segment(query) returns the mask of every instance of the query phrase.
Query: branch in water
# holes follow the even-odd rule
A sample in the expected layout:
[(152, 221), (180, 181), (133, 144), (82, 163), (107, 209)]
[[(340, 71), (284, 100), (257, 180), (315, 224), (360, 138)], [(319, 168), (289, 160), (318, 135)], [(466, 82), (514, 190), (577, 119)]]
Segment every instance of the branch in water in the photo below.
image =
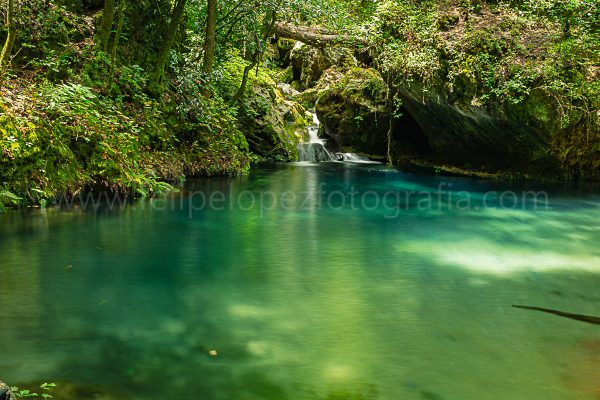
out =
[(582, 315), (555, 310), (537, 307), (517, 305), (513, 305), (513, 307), (523, 309), (537, 311), (551, 314), (575, 320), (592, 324), (600, 325), (600, 317)]

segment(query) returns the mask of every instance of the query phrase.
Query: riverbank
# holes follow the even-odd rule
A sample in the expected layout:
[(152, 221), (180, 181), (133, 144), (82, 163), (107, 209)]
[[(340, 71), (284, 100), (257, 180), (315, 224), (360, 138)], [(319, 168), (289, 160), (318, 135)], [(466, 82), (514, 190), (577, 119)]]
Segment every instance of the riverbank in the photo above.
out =
[[(108, 38), (112, 45), (102, 47), (99, 37), (105, 14), (93, 2), (33, 0), (20, 10), (19, 33), (11, 67), (0, 93), (0, 208), (51, 204), (57, 198), (95, 189), (143, 196), (164, 190), (190, 176), (246, 173), (253, 160), (295, 161), (298, 157), (297, 144), (307, 140), (306, 128), (312, 121), (305, 111), (314, 108), (322, 124), (319, 134), (331, 152), (367, 154), (405, 169), (406, 162), (441, 173), (504, 179), (596, 180), (600, 178), (597, 18), (579, 2), (563, 10), (561, 5), (524, 5), (450, 1), (420, 6), (387, 0), (375, 7), (329, 15), (331, 27), (341, 17), (350, 35), (338, 35), (320, 26), (296, 27), (292, 24), (273, 24), (255, 44), (247, 42), (245, 27), (233, 26), (207, 71), (201, 19), (192, 8), (179, 24), (193, 24), (193, 29), (165, 32), (169, 17), (164, 14), (145, 15), (141, 4), (128, 3), (114, 22)], [(306, 44), (280, 36), (300, 29), (309, 36), (296, 36)], [(149, 38), (169, 45), (166, 54)], [(165, 61), (165, 71), (154, 70), (158, 59)], [(256, 29), (256, 21), (243, 22)]]

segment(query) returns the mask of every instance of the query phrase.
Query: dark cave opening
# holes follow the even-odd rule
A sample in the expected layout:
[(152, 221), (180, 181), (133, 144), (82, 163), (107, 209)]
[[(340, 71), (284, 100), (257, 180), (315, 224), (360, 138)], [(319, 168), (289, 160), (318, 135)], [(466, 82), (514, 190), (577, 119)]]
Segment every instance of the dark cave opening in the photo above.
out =
[(394, 156), (399, 158), (424, 157), (428, 156), (432, 154), (432, 149), (428, 140), (422, 129), (414, 117), (403, 107), (400, 110), (402, 116), (396, 120), (394, 124), (392, 137), (394, 144)]

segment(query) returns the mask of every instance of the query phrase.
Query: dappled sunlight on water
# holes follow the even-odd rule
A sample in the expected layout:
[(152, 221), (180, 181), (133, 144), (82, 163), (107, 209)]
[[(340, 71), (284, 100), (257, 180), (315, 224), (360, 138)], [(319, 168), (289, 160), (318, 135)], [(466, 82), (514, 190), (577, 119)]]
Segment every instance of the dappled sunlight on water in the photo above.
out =
[[(0, 217), (0, 306), (3, 322), (0, 338), (3, 359), (12, 362), (0, 364), (0, 378), (15, 385), (39, 381), (71, 382), (109, 387), (117, 398), (285, 399), (484, 400), (600, 400), (600, 327), (510, 307), (516, 303), (600, 316), (600, 205), (600, 197), (590, 193), (550, 189), (548, 206), (537, 210), (535, 201), (525, 200), (507, 209), (494, 202), (483, 204), (487, 190), (526, 190), (482, 181), (401, 174), (383, 166), (336, 164), (324, 165), (284, 165), (255, 169), (248, 177), (206, 179), (189, 182), (181, 193), (133, 203), (123, 209), (25, 211)], [(222, 211), (200, 207), (199, 191), (209, 194), (220, 190), (226, 193)], [(278, 198), (285, 192), (296, 193), (282, 204), (250, 202), (251, 194), (258, 196), (268, 190)], [(376, 199), (387, 191), (420, 192), (395, 198), (386, 206)], [(349, 202), (353, 191), (375, 193), (355, 207)], [(452, 205), (468, 196), (470, 209), (458, 209)], [(440, 183), (452, 184), (437, 198)], [(426, 208), (427, 192), (437, 201)]]

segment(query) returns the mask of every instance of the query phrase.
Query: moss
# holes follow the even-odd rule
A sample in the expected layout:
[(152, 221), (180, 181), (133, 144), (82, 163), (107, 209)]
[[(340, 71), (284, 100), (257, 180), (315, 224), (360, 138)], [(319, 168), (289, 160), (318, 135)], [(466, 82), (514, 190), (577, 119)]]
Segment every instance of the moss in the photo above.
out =
[(281, 71), (281, 72), (278, 76), (278, 81), (284, 83), (291, 84), (293, 81), (293, 68), (294, 67), (290, 66)]
[(450, 29), (457, 24), (460, 20), (460, 16), (455, 13), (449, 13), (445, 14), (439, 15), (436, 21), (436, 25), (438, 29), (442, 31), (446, 31)]
[(256, 81), (252, 87), (251, 92), (245, 98), (238, 116), (240, 128), (248, 140), (251, 150), (263, 158), (279, 160), (297, 160), (297, 145), (303, 137), (307, 125), (304, 115), (304, 108), (298, 103), (285, 99), (273, 82), (263, 81)]
[(357, 152), (364, 152), (381, 155), (385, 154), (387, 144), (386, 137), (390, 118), (392, 113), (387, 104), (387, 87), (377, 71), (369, 69), (351, 68), (334, 84), (320, 93), (316, 106), (317, 113), (327, 135), (333, 138), (339, 148)]

